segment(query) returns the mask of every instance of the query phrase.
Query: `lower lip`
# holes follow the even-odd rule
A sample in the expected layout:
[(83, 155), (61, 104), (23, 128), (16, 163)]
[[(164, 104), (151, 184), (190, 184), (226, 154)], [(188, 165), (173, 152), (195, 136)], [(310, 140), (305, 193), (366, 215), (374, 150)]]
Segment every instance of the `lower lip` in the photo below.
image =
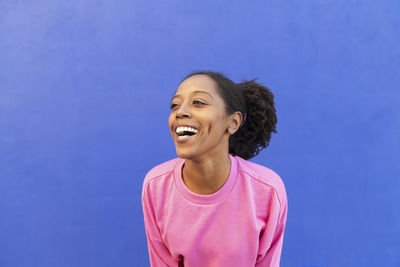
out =
[(184, 143), (189, 141), (193, 139), (197, 136), (197, 132), (195, 135), (189, 136), (190, 135), (182, 136), (178, 136), (176, 137), (176, 141), (179, 143)]

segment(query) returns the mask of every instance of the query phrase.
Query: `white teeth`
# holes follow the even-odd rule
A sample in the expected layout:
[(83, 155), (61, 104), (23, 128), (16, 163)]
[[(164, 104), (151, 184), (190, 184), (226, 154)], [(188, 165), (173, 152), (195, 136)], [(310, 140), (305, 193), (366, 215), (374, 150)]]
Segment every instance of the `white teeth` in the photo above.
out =
[(195, 133), (195, 134), (199, 131), (196, 129), (191, 127), (187, 127), (181, 126), (176, 128), (176, 132), (177, 134), (181, 134), (186, 131)]

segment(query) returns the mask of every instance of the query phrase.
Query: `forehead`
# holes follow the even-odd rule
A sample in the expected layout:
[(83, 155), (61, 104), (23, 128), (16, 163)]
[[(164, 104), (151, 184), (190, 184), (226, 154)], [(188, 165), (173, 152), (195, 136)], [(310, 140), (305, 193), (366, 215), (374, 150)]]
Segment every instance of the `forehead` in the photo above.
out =
[(217, 98), (216, 84), (214, 80), (206, 75), (199, 74), (190, 77), (183, 81), (179, 86), (175, 94), (176, 95), (186, 95), (194, 93), (199, 91), (203, 91), (208, 93)]

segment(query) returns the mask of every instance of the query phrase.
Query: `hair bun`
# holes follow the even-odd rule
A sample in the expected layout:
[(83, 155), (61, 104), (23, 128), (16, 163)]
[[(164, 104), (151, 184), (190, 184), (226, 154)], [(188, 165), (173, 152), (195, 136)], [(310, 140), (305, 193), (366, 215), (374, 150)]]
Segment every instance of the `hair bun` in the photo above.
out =
[(274, 102), (274, 96), (268, 88), (258, 83), (254, 80), (249, 81), (245, 80), (238, 84), (238, 85), (242, 91), (247, 107), (246, 120), (240, 129), (235, 134), (231, 136), (230, 145), (230, 153), (239, 155), (243, 158), (248, 159), (258, 155), (260, 151), (268, 146), (270, 141), (272, 132), (277, 133), (276, 128), (277, 120)]

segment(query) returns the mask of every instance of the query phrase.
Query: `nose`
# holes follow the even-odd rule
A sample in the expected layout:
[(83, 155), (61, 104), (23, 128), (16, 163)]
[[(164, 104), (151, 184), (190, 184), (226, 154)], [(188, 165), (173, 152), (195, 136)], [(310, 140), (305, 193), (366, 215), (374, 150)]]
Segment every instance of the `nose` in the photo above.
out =
[(185, 104), (182, 104), (179, 108), (176, 113), (176, 117), (178, 118), (189, 117), (191, 116), (190, 112), (188, 108)]

